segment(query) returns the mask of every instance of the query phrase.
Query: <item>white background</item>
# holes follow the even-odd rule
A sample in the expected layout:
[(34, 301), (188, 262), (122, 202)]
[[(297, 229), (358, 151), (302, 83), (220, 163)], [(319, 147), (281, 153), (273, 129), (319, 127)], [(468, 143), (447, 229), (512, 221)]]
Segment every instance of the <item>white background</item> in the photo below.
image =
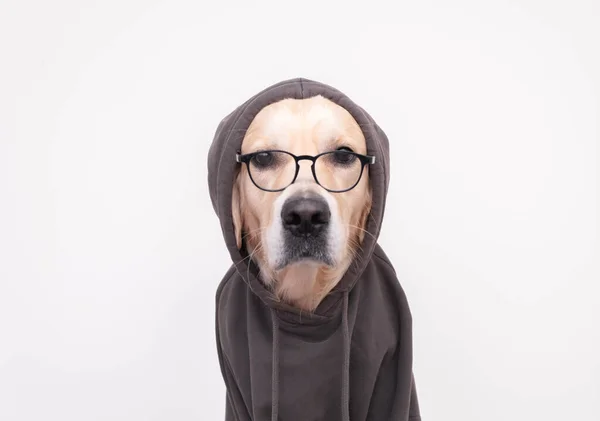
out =
[(0, 421), (163, 420), (223, 420), (225, 392), (218, 365), (214, 337), (214, 293), (230, 262), (207, 194), (206, 153), (220, 119), (254, 93), (275, 82), (300, 75), (335, 85), (365, 107), (388, 133), (393, 148), (391, 192), (381, 242), (396, 267), (411, 304), (414, 320), (415, 371), (424, 420), (489, 421), (527, 420), (600, 421), (600, 286), (598, 229), (598, 149), (600, 130), (600, 5), (599, 1), (505, 1), (320, 2), (86, 1), (0, 1)]

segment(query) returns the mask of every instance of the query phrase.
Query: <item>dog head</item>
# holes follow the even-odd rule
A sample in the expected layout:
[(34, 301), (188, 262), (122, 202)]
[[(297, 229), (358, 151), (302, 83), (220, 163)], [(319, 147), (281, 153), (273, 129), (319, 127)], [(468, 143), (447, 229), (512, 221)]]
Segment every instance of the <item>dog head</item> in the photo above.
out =
[[(367, 162), (363, 159), (366, 154), (366, 143), (362, 130), (347, 110), (327, 99), (318, 96), (307, 99), (285, 99), (263, 108), (252, 121), (244, 137), (239, 157), (241, 165), (235, 181), (232, 196), (232, 209), (235, 232), (238, 248), (244, 246), (259, 266), (263, 282), (269, 285), (279, 282), (293, 272), (304, 277), (311, 271), (330, 282), (340, 278), (348, 267), (364, 236), (366, 220), (370, 210), (371, 197)], [(296, 279), (289, 285), (279, 284), (280, 289), (291, 292), (293, 282), (306, 282)]]

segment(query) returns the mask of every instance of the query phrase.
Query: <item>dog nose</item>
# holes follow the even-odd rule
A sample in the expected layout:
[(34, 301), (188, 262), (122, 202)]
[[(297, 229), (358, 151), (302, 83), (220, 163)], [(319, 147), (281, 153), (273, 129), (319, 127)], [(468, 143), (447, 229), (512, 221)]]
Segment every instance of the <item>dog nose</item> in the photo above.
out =
[(323, 198), (309, 197), (300, 197), (296, 198), (291, 198), (287, 200), (282, 209), (281, 215), (284, 228), (292, 234), (296, 236), (314, 236), (319, 234), (325, 227), (329, 223), (331, 214), (327, 203)]

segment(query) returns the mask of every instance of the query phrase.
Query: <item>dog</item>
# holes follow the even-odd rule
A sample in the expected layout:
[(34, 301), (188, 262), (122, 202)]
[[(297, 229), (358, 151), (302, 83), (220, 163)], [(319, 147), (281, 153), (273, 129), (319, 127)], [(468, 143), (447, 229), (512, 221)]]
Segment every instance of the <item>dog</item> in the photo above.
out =
[(240, 105), (219, 123), (208, 154), (208, 180), (210, 195), (232, 263), (216, 292), (216, 339), (219, 362), (226, 388), (225, 421), (383, 421), (421, 421), (412, 366), (412, 318), (406, 297), (398, 281), (394, 267), (377, 242), (382, 225), (389, 182), (389, 139), (368, 113), (343, 93), (328, 85), (298, 77), (269, 86)]

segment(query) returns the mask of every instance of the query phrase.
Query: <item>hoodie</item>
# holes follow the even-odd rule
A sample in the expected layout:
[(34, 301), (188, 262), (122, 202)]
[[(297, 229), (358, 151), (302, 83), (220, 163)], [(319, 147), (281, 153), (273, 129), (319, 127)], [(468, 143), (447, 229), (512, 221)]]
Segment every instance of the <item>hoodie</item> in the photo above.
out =
[[(226, 387), (226, 421), (420, 421), (420, 414), (412, 369), (412, 320), (407, 300), (392, 265), (377, 241), (383, 219), (389, 180), (389, 146), (387, 137), (366, 111), (337, 89), (319, 82), (298, 78), (278, 83), (263, 90), (249, 99), (222, 120), (218, 126), (208, 154), (208, 181), (212, 205), (219, 219), (225, 242), (233, 263), (219, 285), (216, 296), (216, 337), (220, 367)], [(364, 238), (361, 250), (338, 284), (311, 314), (277, 300), (260, 281), (257, 267), (244, 250), (237, 247), (232, 216), (232, 189), (237, 166), (235, 155), (240, 149), (245, 132), (258, 112), (267, 105), (288, 98), (302, 99), (320, 95), (347, 109), (363, 130), (367, 145), (367, 154), (376, 156), (376, 163), (369, 166), (373, 203), (366, 230), (372, 234)]]

